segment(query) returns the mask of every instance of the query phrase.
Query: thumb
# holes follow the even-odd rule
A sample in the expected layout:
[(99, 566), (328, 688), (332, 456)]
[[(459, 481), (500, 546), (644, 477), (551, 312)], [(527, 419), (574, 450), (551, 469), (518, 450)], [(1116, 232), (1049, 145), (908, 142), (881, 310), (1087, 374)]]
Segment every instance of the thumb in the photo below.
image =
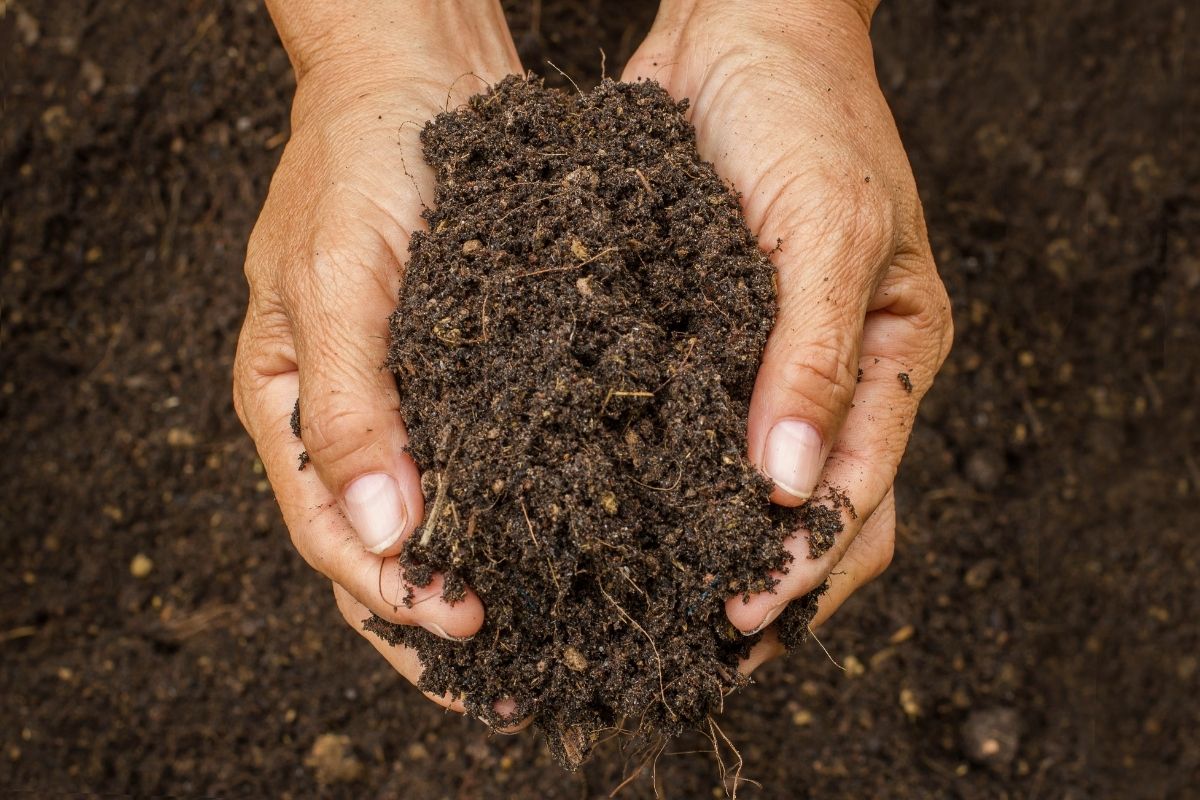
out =
[(312, 269), (292, 287), (287, 304), (294, 329), (300, 381), (299, 402), (301, 435), (312, 465), (340, 506), (368, 552), (379, 555), (394, 555), (423, 512), (423, 500), (416, 466), (405, 450), (407, 436), (399, 410), (399, 399), (394, 377), (384, 367), (387, 351), (389, 314), (394, 310), (398, 267), (386, 243), (369, 232), (359, 232), (364, 239), (314, 254)]
[[(828, 217), (814, 224), (813, 215), (803, 210), (813, 204), (796, 196), (800, 188), (794, 182), (784, 193), (794, 195), (775, 207), (792, 206), (797, 212), (785, 215), (783, 225), (764, 225), (763, 240), (773, 241), (777, 231), (782, 246), (777, 256), (779, 294), (777, 320), (765, 347), (752, 398), (748, 428), (750, 456), (776, 485), (771, 499), (782, 505), (797, 506), (811, 496), (854, 398), (864, 321), (873, 287), (889, 256), (886, 239), (865, 228), (852, 212), (845, 220), (829, 212), (837, 203), (815, 203)], [(813, 192), (811, 197), (829, 196), (822, 192)]]

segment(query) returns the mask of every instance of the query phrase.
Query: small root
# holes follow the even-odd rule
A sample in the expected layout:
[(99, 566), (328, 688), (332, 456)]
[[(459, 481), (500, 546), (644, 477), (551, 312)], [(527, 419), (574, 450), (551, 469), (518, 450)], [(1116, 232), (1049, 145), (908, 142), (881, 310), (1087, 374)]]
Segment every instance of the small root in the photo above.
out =
[(649, 642), (657, 662), (660, 691), (660, 697), (664, 706), (673, 717), (677, 715), (667, 701), (665, 694), (665, 687), (663, 677), (663, 669), (662, 660), (654, 640), (646, 630), (616, 602), (604, 588), (597, 583), (597, 587), (603, 595), (616, 609), (622, 617), (639, 631)]

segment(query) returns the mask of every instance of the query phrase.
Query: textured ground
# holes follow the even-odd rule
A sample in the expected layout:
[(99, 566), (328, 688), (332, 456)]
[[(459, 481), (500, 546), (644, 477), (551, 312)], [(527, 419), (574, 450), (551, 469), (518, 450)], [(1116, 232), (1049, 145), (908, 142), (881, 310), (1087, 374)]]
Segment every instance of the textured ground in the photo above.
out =
[[(844, 671), (815, 649), (762, 671), (760, 685), (730, 699), (724, 725), (747, 759), (743, 797), (1184, 797), (1200, 780), (1200, 627), (1200, 538), (1196, 354), (1200, 345), (1200, 158), (1193, 146), (1200, 104), (1197, 13), (1181, 0), (988, 3), (886, 2), (875, 24), (880, 76), (895, 109), (926, 203), (933, 246), (955, 302), (958, 345), (926, 404), (899, 482), (900, 548), (892, 571), (854, 600), (821, 637)], [(285, 137), (292, 78), (258, 3), (166, 3), (10, 4), (5, 17), (4, 125), (0, 129), (0, 450), (0, 655), (0, 788), (145, 794), (443, 798), (603, 796), (624, 774), (614, 742), (580, 775), (564, 776), (535, 737), (488, 738), (477, 723), (446, 715), (408, 689), (338, 617), (327, 587), (291, 550), (254, 455), (229, 406), (229, 370), (244, 300), (241, 253)], [(523, 46), (579, 77), (599, 78), (598, 35), (614, 68), (650, 14), (641, 2), (632, 18), (616, 2), (544, 0), (536, 30), (528, 7), (514, 8), (514, 33)], [(656, 775), (673, 797), (708, 797), (717, 782), (707, 755), (664, 755)], [(986, 726), (1018, 737), (1012, 760), (996, 769), (970, 759)], [(653, 794), (647, 778), (625, 789), (630, 798)]]

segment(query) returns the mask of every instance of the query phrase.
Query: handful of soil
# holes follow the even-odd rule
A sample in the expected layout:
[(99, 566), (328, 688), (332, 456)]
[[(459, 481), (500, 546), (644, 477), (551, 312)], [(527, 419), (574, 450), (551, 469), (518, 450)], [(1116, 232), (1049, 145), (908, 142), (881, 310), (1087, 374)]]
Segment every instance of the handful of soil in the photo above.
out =
[[(699, 156), (685, 109), (655, 83), (622, 84), (608, 80), (589, 94), (570, 95), (515, 76), (426, 125), (421, 137), (425, 157), (437, 172), (436, 208), (425, 212), (430, 231), (415, 233), (399, 307), (391, 320), (390, 366), (396, 373), (413, 456), (424, 475), (427, 514), (401, 555), (408, 578), (419, 585), (444, 572), (448, 600), (472, 586), (484, 603), (487, 621), (473, 638), (460, 644), (374, 618), (365, 625), (389, 640), (416, 648), (424, 664), (421, 689), (462, 696), (468, 711), (496, 727), (533, 715), (563, 765), (578, 767), (601, 732), (625, 721), (643, 736), (672, 736), (704, 722), (730, 690), (747, 682), (737, 665), (760, 636), (742, 636), (723, 612), (727, 596), (771, 589), (770, 571), (787, 567), (786, 536), (807, 527), (819, 552), (841, 528), (838, 514), (815, 503), (792, 511), (769, 504), (770, 485), (745, 458), (746, 421), (750, 392), (775, 309), (774, 270), (743, 222), (737, 196)], [(805, 637), (818, 591), (792, 604), (779, 623), (782, 640), (792, 646)], [(511, 696), (517, 710), (503, 719), (492, 704)]]

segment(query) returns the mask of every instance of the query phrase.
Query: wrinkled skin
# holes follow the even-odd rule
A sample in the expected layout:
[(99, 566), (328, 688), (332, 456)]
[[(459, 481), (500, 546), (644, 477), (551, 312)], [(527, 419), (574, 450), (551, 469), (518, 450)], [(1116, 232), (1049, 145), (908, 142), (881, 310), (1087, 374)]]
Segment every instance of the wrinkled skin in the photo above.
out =
[[(796, 560), (773, 593), (729, 600), (726, 610), (735, 626), (748, 633), (769, 625), (784, 605), (832, 576), (815, 624), (825, 621), (853, 591), (882, 572), (891, 559), (896, 521), (892, 485), (921, 398), (951, 346), (949, 305), (933, 264), (911, 170), (875, 78), (867, 32), (870, 11), (846, 0), (796, 2), (783, 14), (767, 3), (679, 0), (664, 3), (652, 31), (625, 70), (624, 79), (654, 78), (677, 98), (688, 98), (701, 152), (742, 195), (748, 222), (778, 267), (780, 308), (751, 399), (748, 453), (779, 484), (771, 500), (793, 506), (826, 483), (847, 492), (857, 512), (833, 550), (809, 560), (803, 535), (788, 541)], [(395, 558), (424, 512), (419, 474), (403, 448), (406, 436), (393, 377), (385, 369), (389, 315), (396, 303), (411, 231), (420, 227), (423, 202), (433, 197), (433, 175), (421, 161), (418, 134), (423, 122), (521, 67), (499, 7), (489, 2), (427, 4), (401, 15), (370, 0), (357, 0), (332, 11), (297, 2), (272, 5), (277, 26), (298, 74), (291, 135), (249, 244), (246, 265), (251, 297), (235, 363), (234, 405), (260, 452), (293, 541), (306, 561), (332, 581), (338, 608), (356, 631), (371, 611), (395, 623), (419, 625), (448, 638), (471, 636), (482, 625), (484, 609), (473, 592), (453, 606), (440, 599), (441, 580), (416, 590), (410, 607), (401, 602), (408, 589)], [(398, 672), (415, 684), (422, 670), (416, 654), (364, 634)], [(781, 649), (770, 629), (742, 668), (749, 672)], [(288, 417), (300, 397), (303, 444), (291, 434)], [(307, 448), (312, 468), (298, 471), (298, 456)], [(461, 712), (458, 698), (430, 697)], [(908, 374), (911, 392), (896, 377)]]

